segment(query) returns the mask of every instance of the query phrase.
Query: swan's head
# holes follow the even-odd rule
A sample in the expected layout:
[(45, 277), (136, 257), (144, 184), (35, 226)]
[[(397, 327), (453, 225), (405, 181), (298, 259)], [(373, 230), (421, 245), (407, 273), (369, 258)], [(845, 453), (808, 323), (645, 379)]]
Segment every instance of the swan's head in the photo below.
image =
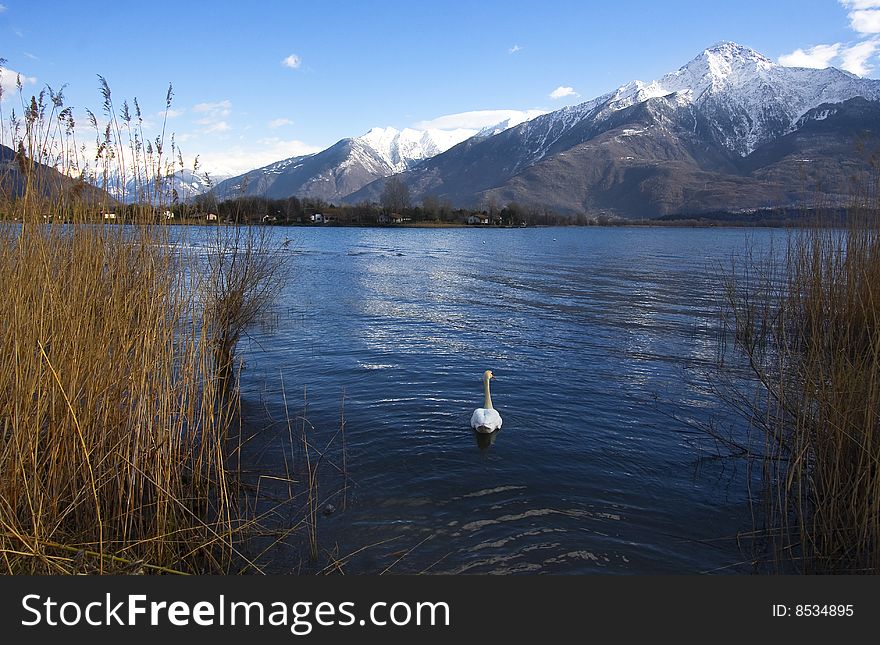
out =
[(483, 379), (486, 381), (490, 380), (495, 378), (494, 375), (491, 370), (487, 370), (484, 372)]

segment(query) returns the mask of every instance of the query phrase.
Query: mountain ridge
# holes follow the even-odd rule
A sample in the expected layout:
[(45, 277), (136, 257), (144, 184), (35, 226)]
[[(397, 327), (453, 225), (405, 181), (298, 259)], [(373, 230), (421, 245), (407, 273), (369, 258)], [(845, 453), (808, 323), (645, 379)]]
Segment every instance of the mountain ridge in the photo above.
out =
[[(313, 197), (336, 203), (378, 202), (388, 177), (395, 176), (408, 186), (414, 204), (431, 195), (460, 207), (480, 207), (514, 202), (571, 214), (605, 214), (627, 218), (717, 210), (799, 205), (818, 194), (837, 203), (852, 193), (852, 177), (864, 171), (867, 160), (858, 160), (858, 128), (873, 130), (880, 94), (880, 81), (862, 78), (836, 68), (812, 69), (781, 66), (753, 49), (725, 40), (702, 51), (681, 67), (650, 82), (634, 80), (598, 97), (517, 123), (509, 121), (480, 130), (449, 132), (375, 127), (360, 137), (343, 139), (319, 153), (283, 160), (217, 184), (214, 192), (220, 199), (244, 195)], [(800, 131), (822, 133), (817, 142), (789, 136)], [(790, 147), (812, 155), (809, 163), (791, 157)], [(823, 188), (815, 173), (821, 166), (828, 175)], [(855, 173), (848, 180), (836, 167)], [(813, 125), (820, 120), (827, 121), (821, 129)], [(858, 98), (866, 104), (847, 104)]]
[(284, 198), (292, 196), (320, 198), (329, 201), (339, 201), (373, 181), (409, 170), (425, 159), (435, 156), (474, 136), (486, 136), (491, 132), (499, 131), (520, 123), (511, 117), (500, 123), (483, 129), (459, 128), (444, 130), (433, 128), (421, 130), (411, 128), (375, 127), (359, 137), (346, 138), (317, 153), (284, 159), (217, 183), (213, 194), (222, 199), (248, 195), (257, 195), (272, 198)]
[[(397, 176), (410, 188), (414, 202), (430, 195), (467, 207), (514, 201), (571, 213), (605, 213), (625, 217), (641, 217), (671, 213), (778, 206), (804, 202), (812, 189), (776, 184), (769, 178), (793, 176), (791, 169), (760, 169), (744, 161), (757, 152), (768, 158), (767, 150), (804, 126), (803, 116), (824, 104), (833, 124), (843, 124), (832, 108), (858, 98), (875, 105), (862, 115), (872, 120), (880, 94), (880, 81), (863, 79), (834, 68), (819, 70), (779, 66), (752, 49), (726, 41), (707, 49), (680, 68), (646, 84), (635, 80), (597, 98), (538, 117), (486, 139), (467, 141)], [(377, 199), (384, 183), (380, 179), (346, 198), (350, 202)], [(850, 169), (865, 168), (852, 158), (856, 154), (855, 143), (851, 154), (834, 145), (834, 155)], [(848, 192), (837, 172), (828, 194), (839, 202)], [(839, 136), (853, 143), (852, 123), (846, 124)]]

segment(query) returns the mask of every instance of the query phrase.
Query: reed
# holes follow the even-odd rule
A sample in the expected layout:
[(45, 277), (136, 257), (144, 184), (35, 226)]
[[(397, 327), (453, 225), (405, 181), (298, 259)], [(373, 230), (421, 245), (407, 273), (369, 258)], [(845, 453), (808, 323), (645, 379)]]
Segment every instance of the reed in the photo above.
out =
[(758, 443), (742, 440), (759, 471), (763, 490), (756, 498), (762, 528), (775, 568), (810, 573), (880, 573), (880, 382), (880, 224), (875, 211), (853, 207), (844, 227), (816, 226), (791, 233), (784, 251), (759, 260), (752, 258), (728, 273), (725, 283), (724, 322), (737, 350), (745, 357), (756, 388), (747, 394), (741, 387), (734, 400), (760, 434)]
[[(0, 402), (0, 566), (5, 573), (199, 573), (255, 568), (240, 547), (256, 520), (242, 515), (237, 470), (230, 462), (229, 439), (238, 422), (238, 395), (234, 386), (233, 353), (241, 332), (274, 297), (282, 276), (280, 260), (257, 235), (241, 230), (219, 232), (203, 256), (195, 257), (180, 250), (181, 229), (153, 224), (170, 193), (167, 180), (183, 162), (173, 143), (168, 154), (163, 135), (151, 141), (144, 137), (140, 106), (116, 108), (105, 80), (99, 79), (105, 108), (101, 119), (88, 112), (96, 137), (96, 158), (86, 157), (77, 141), (72, 111), (64, 107), (62, 93), (49, 90), (28, 100), (21, 96), (22, 114), (0, 125), (2, 143), (16, 151), (15, 161), (0, 168), (0, 213), (8, 220), (0, 225)], [(125, 210), (130, 226), (109, 225), (100, 214), (119, 206), (127, 177), (135, 177), (141, 204)]]

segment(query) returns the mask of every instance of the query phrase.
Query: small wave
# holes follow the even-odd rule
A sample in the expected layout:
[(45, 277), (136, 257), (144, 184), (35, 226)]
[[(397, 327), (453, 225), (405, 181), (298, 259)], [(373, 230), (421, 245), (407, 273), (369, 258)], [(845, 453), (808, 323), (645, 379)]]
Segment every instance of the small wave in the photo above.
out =
[(474, 531), (488, 526), (500, 524), (504, 522), (517, 521), (533, 517), (537, 517), (551, 515), (562, 515), (572, 517), (590, 519), (597, 519), (620, 520), (620, 516), (616, 514), (603, 512), (593, 512), (574, 509), (568, 510), (562, 510), (547, 508), (541, 509), (531, 509), (519, 514), (514, 514), (501, 516), (496, 519), (477, 520), (466, 524), (460, 528), (464, 531)]
[(485, 549), (496, 549), (501, 548), (510, 543), (529, 537), (534, 537), (548, 533), (561, 532), (561, 529), (551, 528), (539, 528), (522, 532), (518, 534), (492, 541), (482, 542), (471, 547), (470, 550), (473, 552)]
[(460, 499), (477, 497), (515, 490), (521, 490), (526, 488), (526, 486), (516, 486), (511, 485), (507, 486), (502, 486), (490, 489), (486, 489), (462, 495)]
[(395, 364), (383, 364), (365, 363), (358, 361), (358, 367), (367, 370), (374, 370), (391, 369), (399, 367)]

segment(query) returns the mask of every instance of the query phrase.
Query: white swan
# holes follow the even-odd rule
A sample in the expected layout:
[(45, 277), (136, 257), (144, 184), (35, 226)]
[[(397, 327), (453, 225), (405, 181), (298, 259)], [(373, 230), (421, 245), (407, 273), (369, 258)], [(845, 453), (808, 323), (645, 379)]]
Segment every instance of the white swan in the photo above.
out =
[(491, 433), (499, 429), (502, 424), (502, 419), (500, 415), (493, 407), (490, 394), (490, 388), (489, 381), (494, 378), (492, 371), (488, 370), (483, 375), (485, 398), (483, 407), (474, 410), (471, 420), (471, 424), (474, 430), (481, 433)]

